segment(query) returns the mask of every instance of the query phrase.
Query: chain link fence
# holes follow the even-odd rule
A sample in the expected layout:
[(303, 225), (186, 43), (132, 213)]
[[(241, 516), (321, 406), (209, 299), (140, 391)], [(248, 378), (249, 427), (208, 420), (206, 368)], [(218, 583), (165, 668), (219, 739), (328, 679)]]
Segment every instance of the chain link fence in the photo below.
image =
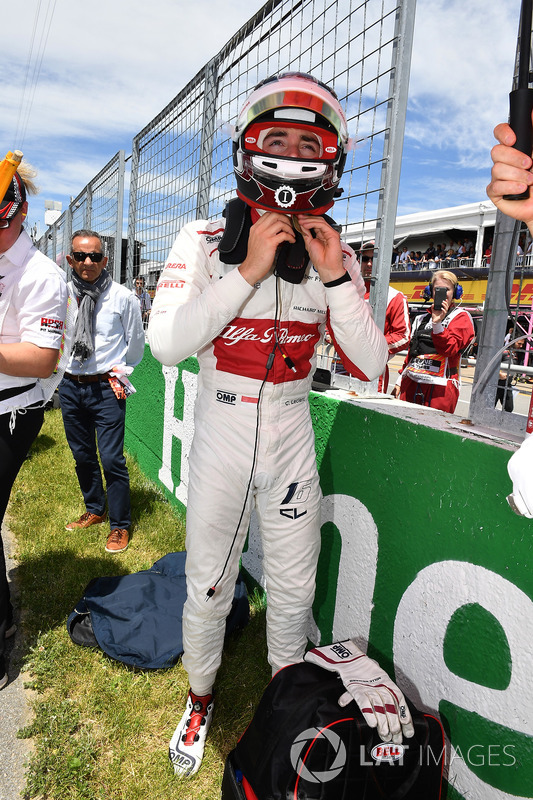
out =
[(108, 270), (116, 282), (124, 282), (125, 270), (123, 266), (122, 251), (125, 158), (124, 151), (119, 151), (106, 165), (82, 190), (70, 203), (68, 208), (36, 243), (37, 247), (66, 271), (70, 269), (65, 257), (70, 251), (70, 244), (72, 233), (81, 229), (96, 230), (102, 238), (105, 254), (108, 258)]
[[(343, 192), (333, 211), (337, 221), (344, 226), (351, 222), (381, 222), (384, 192), (390, 193), (395, 217), (403, 134), (403, 123), (407, 94), (399, 91), (402, 76), (407, 86), (415, 6), (414, 0), (363, 0), (270, 0), (190, 82), (133, 140), (128, 225), (128, 281), (140, 272), (153, 288), (175, 237), (183, 224), (196, 218), (217, 218), (234, 192), (234, 182), (230, 126), (253, 86), (268, 76), (290, 70), (308, 72), (334, 88), (347, 112), (349, 129), (357, 144), (348, 158), (341, 184)], [(392, 230), (389, 243), (377, 241), (377, 249), (392, 249)]]
[[(95, 228), (103, 237), (113, 278), (132, 287), (134, 278), (141, 274), (152, 293), (174, 239), (183, 224), (198, 218), (216, 219), (234, 192), (231, 126), (250, 91), (264, 77), (290, 70), (308, 72), (334, 88), (347, 113), (349, 131), (356, 144), (348, 156), (341, 184), (342, 193), (332, 212), (344, 231), (356, 229), (359, 243), (370, 237), (375, 240), (373, 278), (370, 299), (378, 325), (384, 327), (401, 162), (416, 0), (269, 0), (133, 140), (127, 221), (123, 220), (124, 152), (119, 152), (70, 204), (67, 210), (39, 241), (37, 246), (64, 268), (72, 231), (84, 227)], [(487, 298), (499, 296), (497, 331), (491, 314), (484, 331), (485, 344), (480, 349), (482, 366), (477, 370), (478, 388), (473, 390), (472, 419), (506, 430), (522, 431), (525, 425), (523, 417), (493, 410), (498, 367), (496, 351), (501, 349), (508, 309), (504, 288), (509, 269), (497, 284), (494, 269)], [(332, 375), (332, 382), (366, 395), (375, 392), (378, 383), (362, 384), (352, 377)], [(324, 348), (322, 365), (332, 363), (331, 354)], [(127, 248), (122, 241), (122, 229), (127, 228)], [(511, 252), (515, 246), (506, 241), (505, 251)], [(497, 245), (492, 264), (499, 261)]]

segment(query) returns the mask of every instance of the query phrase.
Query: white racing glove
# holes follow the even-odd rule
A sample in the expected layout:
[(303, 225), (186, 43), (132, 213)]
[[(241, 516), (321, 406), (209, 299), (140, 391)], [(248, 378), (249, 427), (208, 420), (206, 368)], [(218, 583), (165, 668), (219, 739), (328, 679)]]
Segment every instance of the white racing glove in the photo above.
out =
[(513, 493), (507, 497), (508, 502), (513, 511), (518, 514), (528, 518), (533, 518), (533, 435), (528, 435), (519, 448), (511, 457), (508, 463), (508, 472), (513, 484)]
[(354, 698), (370, 728), (377, 728), (378, 733), (383, 741), (392, 741), (397, 744), (402, 743), (402, 733), (407, 738), (414, 736), (414, 728), (409, 710), (403, 694), (375, 660), (369, 658), (350, 640), (322, 647), (315, 647), (306, 654), (303, 660), (317, 665), (329, 671), (338, 673), (347, 691), (339, 699), (339, 706), (344, 707)]

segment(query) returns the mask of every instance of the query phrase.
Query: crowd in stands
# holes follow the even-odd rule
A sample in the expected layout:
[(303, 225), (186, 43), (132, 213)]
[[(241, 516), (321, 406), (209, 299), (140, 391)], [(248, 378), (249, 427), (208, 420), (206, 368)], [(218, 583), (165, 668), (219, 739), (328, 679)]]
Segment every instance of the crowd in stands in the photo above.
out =
[(466, 238), (457, 242), (451, 241), (447, 244), (435, 244), (431, 241), (424, 252), (420, 251), (408, 250), (407, 246), (393, 248), (392, 269), (407, 271), (426, 269), (444, 269), (463, 259), (473, 259), (475, 254), (475, 247), (471, 239)]
[[(436, 245), (431, 241), (425, 251), (419, 251), (409, 250), (407, 246), (395, 247), (393, 250), (391, 266), (393, 270), (403, 271), (445, 269), (463, 264), (468, 260), (472, 263), (475, 256), (475, 246), (472, 240), (467, 237), (458, 241), (450, 240), (447, 246), (444, 242)], [(533, 255), (533, 241), (526, 242), (526, 236), (521, 233), (517, 247), (517, 262), (518, 266), (524, 259), (524, 255), (529, 256)], [(492, 240), (489, 240), (483, 254), (483, 266), (490, 266), (492, 251)]]

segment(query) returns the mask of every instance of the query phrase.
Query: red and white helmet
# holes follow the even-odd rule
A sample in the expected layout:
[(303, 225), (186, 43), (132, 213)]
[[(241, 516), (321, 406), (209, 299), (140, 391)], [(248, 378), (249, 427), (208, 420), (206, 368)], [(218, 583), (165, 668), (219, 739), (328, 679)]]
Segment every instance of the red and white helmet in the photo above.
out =
[[(245, 103), (239, 115), (233, 136), (233, 156), (238, 195), (249, 205), (257, 208), (290, 214), (298, 213), (323, 214), (333, 205), (350, 145), (345, 114), (333, 90), (306, 73), (289, 72), (265, 80), (256, 87)], [(275, 155), (262, 151), (263, 139), (277, 127), (307, 130), (318, 155), (311, 158)]]

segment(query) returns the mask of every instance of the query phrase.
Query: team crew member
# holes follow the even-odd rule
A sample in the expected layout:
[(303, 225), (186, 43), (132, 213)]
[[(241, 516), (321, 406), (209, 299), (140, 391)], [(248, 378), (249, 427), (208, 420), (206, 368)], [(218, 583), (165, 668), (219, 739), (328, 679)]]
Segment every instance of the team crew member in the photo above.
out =
[(461, 353), (474, 340), (475, 332), (472, 319), (469, 313), (453, 303), (460, 295), (456, 274), (445, 270), (434, 272), (431, 281), (431, 292), (432, 298), (437, 287), (445, 287), (446, 297), (439, 311), (432, 304), (430, 313), (419, 315), (413, 324), (410, 348), (401, 371), (400, 399), (434, 408), (451, 413), (455, 411), (459, 397), (460, 378), (459, 373)]
[(193, 775), (199, 768), (213, 711), (213, 686), (221, 660), (226, 616), (230, 608), (241, 554), (253, 505), (258, 515), (262, 539), (268, 603), (267, 616), (268, 658), (273, 670), (303, 660), (320, 544), (320, 492), (308, 400), (318, 344), (328, 326), (350, 369), (357, 366), (369, 380), (380, 376), (388, 357), (386, 340), (373, 321), (355, 255), (323, 215), (332, 205), (348, 147), (346, 120), (335, 94), (310, 76), (292, 73), (263, 81), (250, 95), (239, 117), (234, 134), (234, 160), (238, 198), (229, 202), (224, 219), (188, 223), (175, 241), (158, 284), (147, 333), (153, 354), (165, 365), (174, 365), (196, 352), (200, 363), (194, 437), (190, 454), (187, 517), (187, 596), (183, 621), (184, 657), (191, 687), (185, 712), (170, 742), (170, 757), (178, 775)]
[[(45, 402), (48, 398), (45, 380), (52, 375), (57, 364), (61, 346), (67, 309), (68, 293), (64, 274), (51, 260), (37, 250), (23, 228), (28, 206), (26, 196), (37, 192), (33, 179), (36, 173), (23, 161), (16, 172), (0, 206), (0, 272), (1, 276), (0, 313), (0, 527), (8, 504), (11, 489), (22, 464), (43, 423)], [(16, 633), (2, 542), (0, 537), (0, 690), (8, 681), (5, 659), (5, 639)]]
[(88, 230), (79, 230), (72, 235), (72, 251), (67, 260), (73, 271), (69, 289), (77, 310), (71, 356), (59, 391), (65, 434), (75, 460), (76, 470), (86, 509), (79, 519), (67, 524), (66, 529), (87, 528), (106, 520), (106, 500), (98, 458), (99, 452), (106, 483), (110, 530), (105, 548), (107, 552), (116, 553), (124, 551), (128, 547), (131, 516), (129, 475), (123, 451), (126, 407), (126, 391), (116, 372), (127, 372), (142, 360), (145, 340), (140, 306), (133, 292), (112, 280), (106, 269), (107, 258), (103, 256), (101, 239), (98, 233)]
[[(389, 359), (407, 347), (410, 340), (410, 327), (409, 310), (407, 300), (403, 293), (389, 285), (384, 330), (384, 334), (389, 348)], [(362, 275), (365, 281), (365, 299), (369, 300), (374, 251), (374, 240), (362, 244), (359, 256)], [(378, 383), (378, 392), (387, 393), (389, 374), (387, 366)], [(353, 375), (361, 380), (363, 379), (360, 371), (356, 370)]]

